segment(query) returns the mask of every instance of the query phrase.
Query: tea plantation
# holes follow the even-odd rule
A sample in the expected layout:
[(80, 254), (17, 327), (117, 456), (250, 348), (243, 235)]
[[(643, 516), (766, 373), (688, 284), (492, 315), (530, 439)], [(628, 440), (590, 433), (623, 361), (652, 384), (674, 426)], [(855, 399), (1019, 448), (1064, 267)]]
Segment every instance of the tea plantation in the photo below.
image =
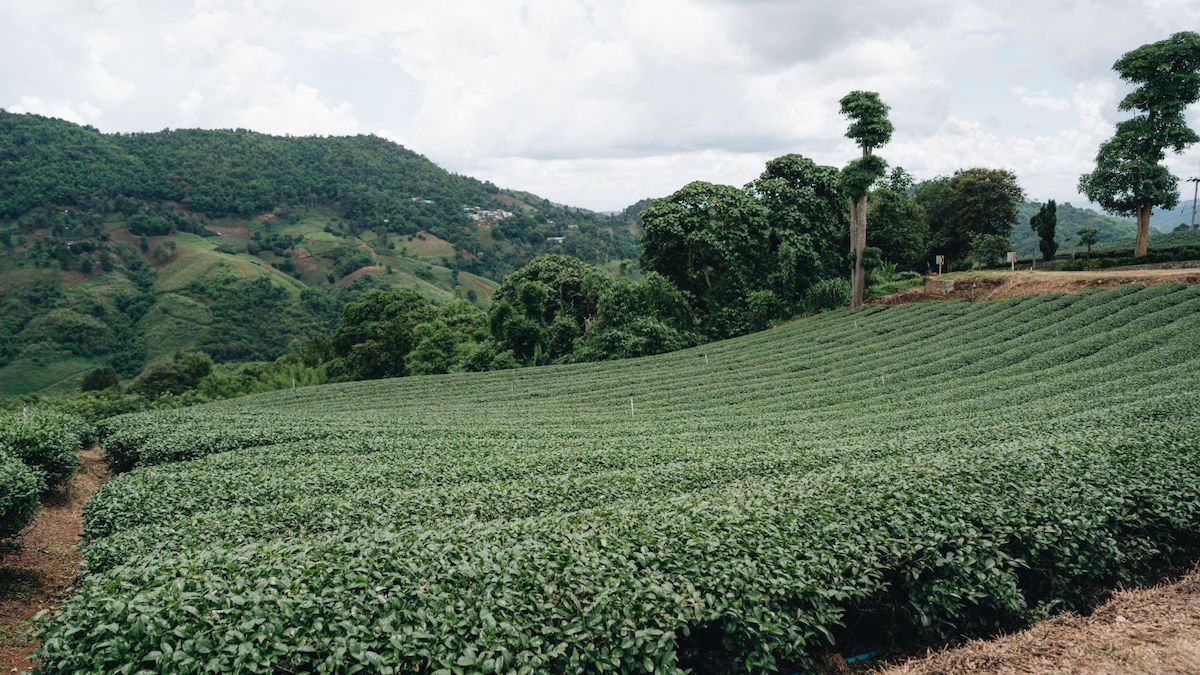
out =
[(47, 671), (197, 672), (744, 671), (810, 669), (824, 654), (945, 641), (1012, 628), (1090, 601), (1117, 583), (1144, 581), (1196, 553), (1200, 528), (1200, 287), (1162, 285), (976, 303), (950, 302), (829, 312), (754, 335), (662, 356), (616, 362), (331, 385), (272, 393), (181, 410), (114, 418), (103, 429), (110, 462), (128, 471), (103, 486), (85, 509), (84, 576), (76, 593), (41, 628), (40, 666)]

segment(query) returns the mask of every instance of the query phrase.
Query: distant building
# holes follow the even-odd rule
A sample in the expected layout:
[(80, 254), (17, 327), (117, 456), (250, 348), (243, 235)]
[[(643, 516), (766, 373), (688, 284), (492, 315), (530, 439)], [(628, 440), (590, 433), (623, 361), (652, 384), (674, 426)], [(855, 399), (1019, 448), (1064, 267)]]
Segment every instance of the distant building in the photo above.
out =
[(552, 237), (547, 237), (546, 241), (552, 243), (561, 244), (565, 241), (565, 237), (561, 236), (550, 236)]

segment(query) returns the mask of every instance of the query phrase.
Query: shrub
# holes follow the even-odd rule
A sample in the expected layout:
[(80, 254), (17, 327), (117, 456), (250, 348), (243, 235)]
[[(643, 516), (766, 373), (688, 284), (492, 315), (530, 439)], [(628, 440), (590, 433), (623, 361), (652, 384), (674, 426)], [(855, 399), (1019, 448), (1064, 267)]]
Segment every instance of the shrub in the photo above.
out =
[(25, 420), (11, 414), (0, 429), (0, 451), (17, 458), (42, 473), (47, 488), (56, 488), (69, 481), (78, 469), (77, 453), (89, 432), (87, 423), (78, 417), (66, 414), (38, 411)]
[(83, 379), (81, 385), (81, 391), (85, 392), (102, 390), (119, 386), (119, 378), (116, 372), (113, 368), (105, 366), (106, 367), (97, 368), (88, 373)]
[(804, 305), (807, 312), (814, 313), (845, 306), (849, 304), (851, 295), (850, 283), (844, 279), (825, 279), (819, 281), (809, 288), (805, 295)]
[(0, 454), (0, 538), (6, 539), (17, 534), (32, 520), (38, 505), (38, 495), (44, 488), (44, 483), (38, 473), (27, 466), (20, 459), (8, 454)]

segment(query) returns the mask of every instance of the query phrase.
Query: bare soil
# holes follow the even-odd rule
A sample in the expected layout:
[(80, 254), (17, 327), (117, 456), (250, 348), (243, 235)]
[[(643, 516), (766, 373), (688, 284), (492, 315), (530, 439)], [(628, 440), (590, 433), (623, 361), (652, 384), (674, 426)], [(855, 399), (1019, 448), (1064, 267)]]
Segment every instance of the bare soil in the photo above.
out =
[(1023, 295), (1056, 292), (1075, 293), (1090, 289), (1103, 288), (1132, 283), (1151, 285), (1165, 283), (1200, 284), (1200, 268), (1180, 269), (1150, 269), (1073, 272), (1059, 271), (992, 271), (928, 276), (922, 286), (881, 298), (876, 302), (888, 304), (899, 304), (939, 299), (963, 299), (972, 301), (996, 299)]
[(107, 472), (100, 450), (95, 449), (80, 452), (81, 469), (68, 486), (45, 497), (35, 521), (22, 532), (13, 544), (0, 551), (0, 672), (26, 671), (32, 665), (27, 657), (37, 645), (29, 633), (31, 619), (41, 610), (52, 608), (69, 593), (79, 571), (80, 557), (77, 546), (81, 532), (81, 513), (83, 504), (107, 477)]
[(1087, 617), (1069, 613), (1051, 618), (1024, 631), (992, 640), (976, 641), (900, 665), (874, 671), (880, 675), (958, 675), (988, 673), (999, 675), (1028, 675), (1048, 673), (1070, 673), (1107, 675), (1166, 674), (1192, 675), (1200, 672), (1200, 567), (1180, 579), (1152, 588), (1121, 590)]

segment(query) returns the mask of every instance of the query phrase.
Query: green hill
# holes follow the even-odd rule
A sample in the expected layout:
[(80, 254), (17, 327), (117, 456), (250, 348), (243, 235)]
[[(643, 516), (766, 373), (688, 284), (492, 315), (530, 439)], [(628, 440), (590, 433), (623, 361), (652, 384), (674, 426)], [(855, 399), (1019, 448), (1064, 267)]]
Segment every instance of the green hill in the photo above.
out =
[(408, 287), (437, 302), (463, 298), (485, 308), (498, 279), (540, 253), (566, 252), (596, 263), (637, 256), (636, 233), (623, 221), (450, 173), (417, 154), (379, 137), (278, 137), (241, 130), (170, 130), (154, 133), (108, 134), (59, 120), (0, 112), (0, 395), (73, 388), (82, 372), (104, 363), (129, 376), (149, 361), (197, 346), (226, 361), (275, 358), (293, 340), (329, 329), (346, 297), (369, 286)]
[[(1174, 209), (1166, 210), (1158, 209), (1152, 210), (1151, 221), (1151, 227), (1161, 232), (1168, 233), (1172, 231), (1181, 224), (1191, 225), (1192, 221), (1192, 210), (1193, 204), (1192, 195), (1181, 195), (1181, 200)], [(1197, 215), (1197, 222), (1200, 223), (1200, 215)]]
[(958, 301), (834, 311), (749, 336), (659, 356), (602, 363), (327, 385), (110, 420), (104, 444), (110, 462), (135, 469), (101, 486), (85, 510), (85, 573), (76, 591), (43, 626), (38, 656), (48, 672), (107, 671), (130, 667), (159, 671), (319, 672), (389, 665), (399, 671), (479, 670), (503, 672), (813, 670), (822, 654), (927, 644), (1013, 629), (1058, 610), (1083, 607), (1106, 587), (1147, 580), (1189, 553), (1200, 532), (1200, 414), (1194, 384), (1200, 373), (1200, 286), (1163, 285), (972, 303)]
[[(1132, 239), (1136, 233), (1136, 223), (1132, 220), (1109, 216), (1087, 208), (1076, 207), (1068, 203), (1060, 203), (1057, 209), (1057, 219), (1056, 238), (1059, 244), (1059, 252), (1066, 252), (1075, 247), (1079, 228), (1096, 228), (1098, 240), (1102, 243)], [(1025, 202), (1020, 205), (1018, 212), (1018, 222), (1014, 226), (1011, 240), (1016, 251), (1024, 258), (1038, 253), (1038, 236), (1030, 226), (1030, 218), (1036, 214), (1042, 204), (1031, 202)]]

